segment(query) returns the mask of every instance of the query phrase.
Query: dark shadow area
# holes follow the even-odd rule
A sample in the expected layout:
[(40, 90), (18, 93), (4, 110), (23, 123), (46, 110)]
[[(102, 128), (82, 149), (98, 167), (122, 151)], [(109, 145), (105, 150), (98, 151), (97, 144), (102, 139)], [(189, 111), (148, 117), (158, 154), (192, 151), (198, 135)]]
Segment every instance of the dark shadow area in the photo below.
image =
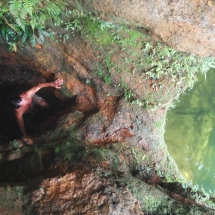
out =
[(26, 90), (25, 87), (21, 86), (7, 85), (9, 86), (1, 85), (0, 88), (0, 120), (0, 140), (1, 142), (8, 141), (15, 139), (16, 137), (20, 137), (20, 134), (18, 126), (15, 118), (14, 111), (11, 105), (10, 106), (10, 101), (11, 99), (16, 93), (19, 94), (18, 88), (21, 92), (22, 91)]
[(52, 150), (44, 152), (42, 152), (42, 154), (37, 153), (32, 151), (33, 152), (30, 152), (26, 153), (24, 157), (19, 159), (15, 159), (15, 160), (2, 163), (0, 163), (1, 172), (0, 175), (0, 182), (3, 183), (18, 183), (32, 179), (38, 176), (43, 172), (50, 168), (50, 166), (54, 159)]
[[(69, 107), (75, 104), (75, 98), (66, 98), (62, 101), (54, 95), (56, 89), (52, 88), (43, 88), (36, 94), (44, 99), (50, 105), (44, 109), (38, 105), (34, 105), (31, 110), (26, 112), (23, 116), (25, 123), (26, 130), (29, 135), (33, 135), (39, 133), (39, 126), (42, 122), (48, 118)], [(16, 119), (14, 114), (14, 110), (10, 103), (12, 97), (18, 95), (22, 92), (29, 89), (29, 86), (19, 85), (0, 85), (0, 140), (0, 144), (2, 144), (6, 141), (11, 141), (17, 138), (21, 138), (21, 134), (17, 124)]]

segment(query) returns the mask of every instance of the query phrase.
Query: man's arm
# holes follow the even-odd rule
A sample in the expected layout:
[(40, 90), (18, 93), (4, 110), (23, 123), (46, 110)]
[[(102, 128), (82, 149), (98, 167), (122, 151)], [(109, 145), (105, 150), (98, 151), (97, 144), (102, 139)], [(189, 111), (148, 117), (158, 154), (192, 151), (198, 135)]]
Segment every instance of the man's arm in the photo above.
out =
[(22, 113), (16, 112), (15, 113), (15, 114), (19, 128), (22, 134), (22, 136), (27, 136), (27, 131), (26, 133), (24, 122)]
[(63, 80), (62, 79), (58, 79), (53, 82), (47, 83), (41, 83), (31, 88), (30, 90), (26, 91), (26, 95), (27, 97), (31, 97), (38, 91), (42, 88), (49, 87), (53, 87), (57, 89), (59, 89), (61, 84), (63, 83)]

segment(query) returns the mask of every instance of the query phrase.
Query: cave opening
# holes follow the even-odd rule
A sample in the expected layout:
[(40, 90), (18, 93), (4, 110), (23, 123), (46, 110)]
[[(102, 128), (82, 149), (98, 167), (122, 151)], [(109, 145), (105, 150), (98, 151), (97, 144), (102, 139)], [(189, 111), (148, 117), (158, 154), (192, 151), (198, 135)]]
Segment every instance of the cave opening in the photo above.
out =
[[(21, 93), (29, 89), (35, 85), (42, 82), (49, 82), (54, 80), (54, 74), (51, 75), (53, 79), (47, 80), (41, 73), (36, 70), (29, 67), (25, 65), (18, 64), (14, 65), (8, 65), (2, 64), (0, 67), (0, 132), (0, 144), (4, 144), (17, 138), (21, 138), (21, 133), (17, 124), (13, 108), (10, 103), (13, 96), (17, 96)], [(36, 94), (44, 99), (49, 105), (45, 108), (40, 107), (39, 105), (35, 105), (31, 110), (26, 112), (23, 116), (26, 130), (29, 135), (35, 136), (39, 133), (43, 132), (40, 125), (46, 120), (54, 115), (58, 116), (58, 113), (75, 104), (75, 98), (66, 97), (54, 88), (48, 87), (39, 90)]]

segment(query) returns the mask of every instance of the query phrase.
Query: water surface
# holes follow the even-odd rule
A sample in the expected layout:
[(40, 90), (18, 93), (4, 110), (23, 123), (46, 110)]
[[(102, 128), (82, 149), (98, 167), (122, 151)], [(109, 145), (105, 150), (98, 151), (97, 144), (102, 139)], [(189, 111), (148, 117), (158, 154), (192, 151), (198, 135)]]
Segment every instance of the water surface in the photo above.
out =
[(192, 90), (187, 90), (185, 94), (182, 95), (177, 103), (175, 108), (168, 111), (167, 117), (165, 137), (169, 152), (176, 161), (179, 169), (188, 181), (192, 181), (194, 185), (198, 184), (203, 187), (207, 191), (215, 191), (215, 70), (211, 69), (206, 75), (200, 74), (198, 76), (198, 81), (195, 85)]

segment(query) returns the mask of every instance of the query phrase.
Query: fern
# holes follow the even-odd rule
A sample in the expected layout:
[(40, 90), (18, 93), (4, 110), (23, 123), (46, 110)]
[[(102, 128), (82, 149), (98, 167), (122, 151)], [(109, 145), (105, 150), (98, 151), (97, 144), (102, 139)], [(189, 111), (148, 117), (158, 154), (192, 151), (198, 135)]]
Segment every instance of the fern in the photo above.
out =
[(5, 40), (6, 42), (6, 25), (2, 25), (1, 28), (1, 35), (4, 41)]
[(12, 0), (8, 2), (10, 3), (9, 9), (12, 14), (16, 16), (20, 15), (19, 14), (20, 9), (21, 10), (22, 5), (22, 1), (16, 0)]
[(40, 23), (40, 27), (42, 27), (43, 28), (45, 24), (46, 19), (47, 21), (47, 16), (45, 14), (41, 14), (40, 16), (35, 15), (35, 19), (37, 19), (37, 22)]
[(28, 11), (25, 10), (25, 8), (21, 8), (19, 15), (20, 18), (24, 20), (25, 20), (28, 14)]
[(30, 27), (31, 25), (33, 32), (34, 30), (37, 25), (37, 21), (33, 16), (32, 19), (30, 21)]
[(45, 39), (45, 36), (51, 36), (46, 29), (46, 22), (51, 20), (54, 24), (59, 26), (62, 22), (61, 15), (66, 8), (66, 3), (62, 0), (54, 0), (56, 1), (49, 0), (43, 1), (45, 0), (0, 0), (0, 35), (5, 42), (9, 44), (12, 50), (16, 51), (18, 46), (24, 44), (28, 39), (33, 47), (38, 43), (44, 43)]
[(61, 8), (57, 5), (53, 3), (50, 3), (50, 4), (48, 8), (49, 14), (52, 14), (57, 15), (61, 13)]
[(21, 19), (19, 18), (21, 17), (17, 17), (15, 20), (17, 24), (21, 27), (24, 32), (25, 30), (25, 22)]
[(38, 43), (43, 44), (44, 42), (44, 38), (43, 31), (42, 30), (38, 30), (38, 37), (36, 38)]
[(22, 39), (22, 43), (25, 43), (27, 39), (29, 31), (27, 27), (25, 31), (23, 34)]
[(33, 14), (33, 6), (31, 2), (31, 0), (23, 0), (23, 5), (26, 11), (32, 16)]
[(35, 36), (33, 33), (33, 32), (30, 31), (29, 35), (29, 39), (32, 46), (35, 46), (36, 45), (36, 41)]

